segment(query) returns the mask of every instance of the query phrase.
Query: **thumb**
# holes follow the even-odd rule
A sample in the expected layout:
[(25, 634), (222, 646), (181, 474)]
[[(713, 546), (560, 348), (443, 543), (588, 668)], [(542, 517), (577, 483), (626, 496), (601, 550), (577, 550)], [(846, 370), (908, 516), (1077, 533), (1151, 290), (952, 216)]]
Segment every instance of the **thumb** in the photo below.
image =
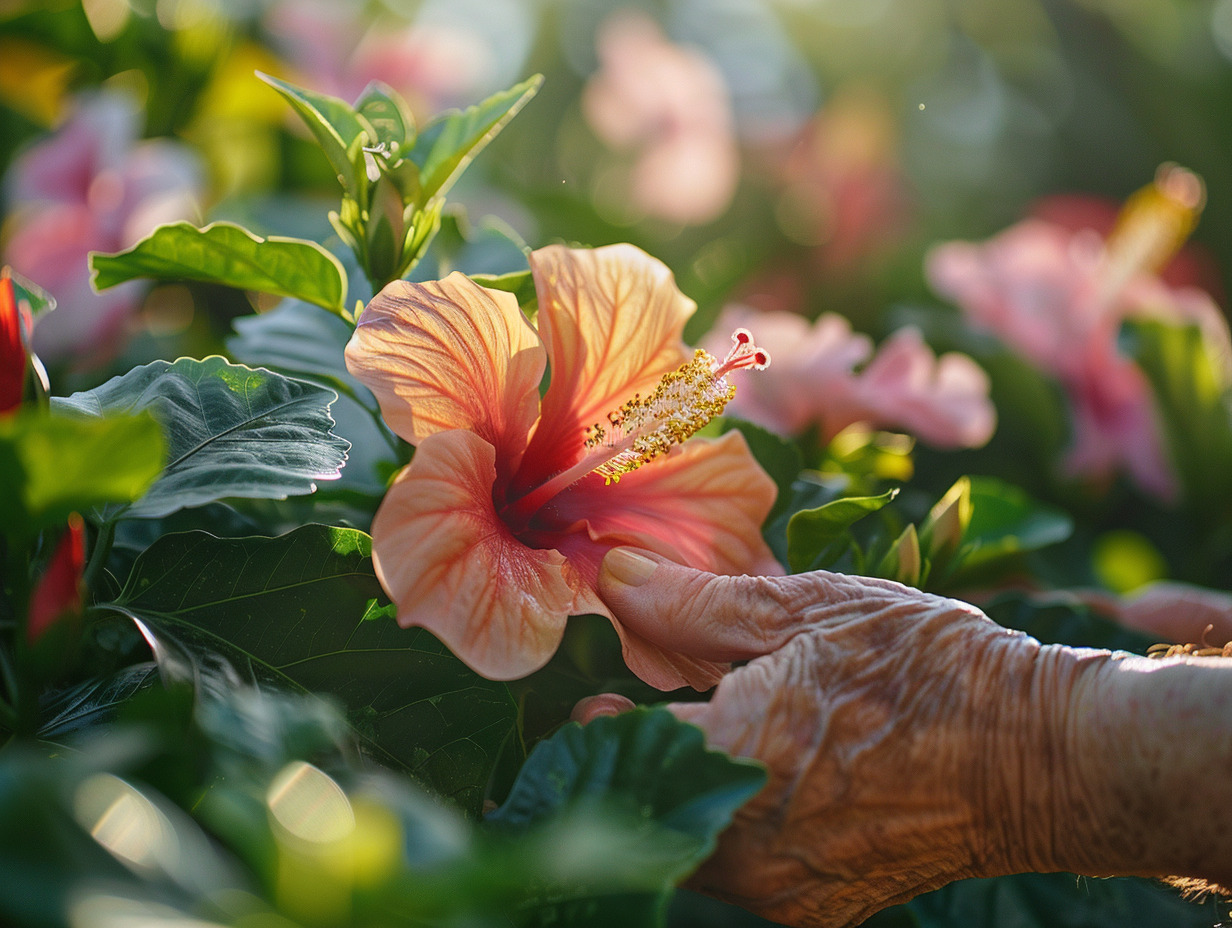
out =
[(724, 662), (755, 657), (776, 649), (801, 627), (798, 616), (793, 614), (794, 595), (786, 595), (792, 578), (717, 575), (681, 565), (640, 549), (620, 546), (609, 551), (602, 562), (598, 583), (600, 596), (623, 626), (660, 647), (704, 660)]

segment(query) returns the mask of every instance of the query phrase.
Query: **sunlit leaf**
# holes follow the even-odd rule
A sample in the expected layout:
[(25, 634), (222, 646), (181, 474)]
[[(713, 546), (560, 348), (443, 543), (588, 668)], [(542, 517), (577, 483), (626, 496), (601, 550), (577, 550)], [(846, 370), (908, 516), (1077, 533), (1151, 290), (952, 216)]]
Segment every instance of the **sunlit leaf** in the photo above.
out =
[(451, 111), (437, 116), (424, 126), (408, 156), (421, 170), (421, 202), (425, 203), (430, 199), (447, 191), (470, 162), (508, 123), (537, 92), (542, 84), (543, 76), (537, 75), (462, 111)]
[(1221, 520), (1232, 505), (1232, 399), (1224, 372), (1219, 368), (1199, 328), (1170, 325), (1157, 321), (1140, 320), (1127, 324), (1126, 343), (1150, 381), (1160, 413), (1158, 419), (1163, 430), (1169, 454), (1183, 487), (1186, 500), (1208, 515)]
[(839, 557), (850, 543), (849, 528), (861, 519), (887, 505), (899, 492), (896, 488), (876, 496), (843, 497), (813, 509), (802, 510), (792, 515), (787, 526), (788, 562), (793, 573), (825, 567)]
[(347, 287), (345, 271), (336, 257), (314, 241), (274, 236), (263, 239), (240, 226), (225, 222), (216, 222), (200, 228), (185, 221), (162, 225), (127, 251), (111, 254), (93, 253), (90, 258), (94, 285), (99, 291), (139, 277), (165, 281), (195, 280), (301, 299), (338, 313), (342, 312)]
[(970, 481), (971, 514), (946, 580), (951, 585), (986, 581), (995, 571), (1024, 553), (1063, 541), (1073, 533), (1073, 520), (1062, 510), (1037, 502), (1019, 488), (993, 477), (972, 477)]
[(109, 507), (103, 518), (164, 516), (179, 509), (235, 497), (274, 499), (313, 492), (317, 481), (337, 478), (349, 444), (331, 432), (334, 422), (328, 410), (336, 395), (331, 390), (265, 370), (233, 365), (218, 356), (199, 361), (185, 358), (172, 363), (158, 361), (134, 369), (94, 389), (53, 401), (54, 411), (90, 418), (148, 411), (163, 428), (168, 447), (164, 472), (144, 496), (129, 506)]
[(172, 671), (200, 681), (203, 667), (217, 680), (217, 662), (225, 661), (242, 682), (331, 694), (346, 706), (349, 719), (382, 759), (399, 765), (472, 812), (477, 811), (497, 755), (512, 732), (517, 712), (506, 686), (477, 677), (424, 629), (402, 630), (389, 618), (371, 618), (386, 600), (371, 566), (369, 537), (356, 530), (309, 525), (277, 538), (220, 539), (199, 531), (163, 537), (140, 556), (115, 607), (138, 620), (160, 644), (160, 657)]
[(413, 142), (415, 135), (415, 120), (404, 99), (390, 87), (375, 80), (365, 88), (356, 102), (354, 109), (376, 132), (375, 144), (385, 144), (391, 148), (391, 153), (396, 155), (408, 140)]
[(257, 76), (271, 86), (288, 102), (303, 121), (321, 147), (345, 190), (352, 197), (357, 197), (359, 192), (355, 161), (355, 156), (359, 147), (377, 141), (353, 107), (341, 99), (301, 88), (258, 71)]
[(71, 511), (86, 512), (101, 506), (128, 504), (144, 495), (162, 470), (166, 444), (159, 423), (148, 414), (131, 415), (119, 410), (87, 419), (27, 409), (15, 416), (0, 418), (0, 479), (5, 491), (0, 493), (0, 532), (31, 534), (41, 529), (62, 524)]

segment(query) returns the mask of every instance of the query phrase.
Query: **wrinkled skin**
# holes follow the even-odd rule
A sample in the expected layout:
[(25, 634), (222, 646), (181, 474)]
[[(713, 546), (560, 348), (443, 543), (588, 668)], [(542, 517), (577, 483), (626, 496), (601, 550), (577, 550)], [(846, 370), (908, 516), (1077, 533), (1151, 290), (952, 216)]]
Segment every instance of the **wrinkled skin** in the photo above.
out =
[[(1174, 797), (1194, 779), (1191, 767), (1159, 773), (1159, 743), (1135, 737), (1143, 725), (1163, 729), (1142, 712), (1141, 690), (1126, 690), (1117, 676), (1141, 681), (1169, 675), (1117, 672), (1121, 663), (1106, 652), (1048, 646), (998, 626), (972, 606), (884, 581), (817, 572), (784, 578), (718, 577), (663, 562), (628, 560), (619, 550), (605, 561), (600, 589), (620, 603), (635, 627), (659, 628), (680, 650), (711, 660), (755, 659), (725, 677), (708, 703), (675, 704), (672, 710), (706, 730), (710, 745), (766, 762), (770, 776), (766, 788), (742, 809), (690, 886), (790, 925), (843, 926), (957, 878), (1065, 869), (1086, 874), (1185, 872), (1217, 879), (1201, 841), (1224, 842), (1218, 829), (1196, 840), (1193, 821), (1160, 821), (1163, 835), (1143, 829), (1159, 796), (1137, 788), (1147, 762), (1155, 785)], [(1188, 675), (1174, 701), (1186, 711), (1210, 703), (1212, 691), (1190, 692)], [(574, 714), (583, 720), (621, 707), (596, 700)], [(1232, 701), (1226, 672), (1204, 677)], [(1223, 730), (1221, 743), (1232, 750), (1232, 733)]]

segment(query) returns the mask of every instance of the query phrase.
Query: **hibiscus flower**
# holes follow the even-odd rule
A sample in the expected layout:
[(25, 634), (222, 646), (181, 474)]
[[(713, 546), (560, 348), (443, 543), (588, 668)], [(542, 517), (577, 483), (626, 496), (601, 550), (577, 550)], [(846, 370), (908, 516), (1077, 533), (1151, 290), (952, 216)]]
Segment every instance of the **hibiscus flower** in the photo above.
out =
[[(635, 674), (659, 689), (712, 686), (726, 667), (653, 645), (627, 629), (596, 591), (599, 564), (609, 548), (627, 544), (702, 569), (725, 573), (781, 573), (759, 531), (776, 495), (774, 485), (753, 459), (739, 433), (681, 443), (731, 398), (728, 371), (768, 361), (744, 331), (722, 362), (703, 352), (689, 353), (681, 340), (684, 323), (696, 306), (679, 292), (667, 267), (629, 244), (588, 250), (551, 246), (529, 256), (539, 303), (535, 327), (526, 320), (511, 294), (484, 288), (457, 272), (436, 283), (391, 283), (365, 308), (346, 352), (348, 369), (375, 392), (390, 428), (417, 448), (413, 460), (395, 479), (373, 522), (373, 556), (378, 576), (397, 607), (399, 624), (429, 628), (476, 671), (494, 679), (513, 679), (537, 670), (555, 653), (569, 615), (595, 613), (608, 617), (621, 637), (625, 661)], [(545, 367), (551, 371), (548, 388), (539, 396)]]

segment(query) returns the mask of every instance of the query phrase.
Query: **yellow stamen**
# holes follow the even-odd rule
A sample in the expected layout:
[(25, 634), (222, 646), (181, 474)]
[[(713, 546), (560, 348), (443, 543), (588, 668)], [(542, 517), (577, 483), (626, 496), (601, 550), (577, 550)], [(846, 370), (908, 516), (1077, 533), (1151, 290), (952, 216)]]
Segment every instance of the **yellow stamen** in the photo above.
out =
[(590, 471), (602, 475), (609, 484), (667, 452), (676, 444), (681, 444), (721, 413), (737, 390), (725, 376), (731, 371), (742, 368), (764, 369), (769, 363), (769, 354), (753, 345), (751, 334), (741, 328), (733, 336), (734, 347), (721, 362), (702, 349), (697, 349), (693, 358), (663, 377), (648, 397), (636, 395), (607, 416), (608, 426), (596, 423), (586, 429), (585, 446), (590, 449), (608, 449), (609, 454), (598, 462)]

